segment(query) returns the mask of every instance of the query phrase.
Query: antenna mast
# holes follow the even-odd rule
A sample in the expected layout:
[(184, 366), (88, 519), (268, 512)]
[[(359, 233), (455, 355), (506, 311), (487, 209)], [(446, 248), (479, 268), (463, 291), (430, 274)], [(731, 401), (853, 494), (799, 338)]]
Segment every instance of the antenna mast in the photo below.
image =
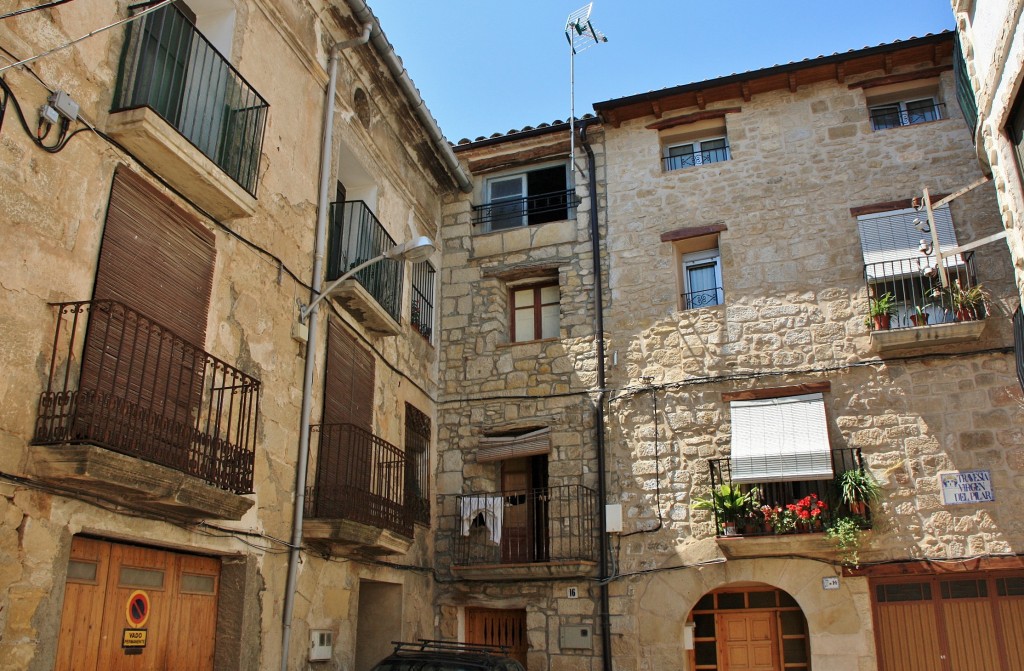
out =
[(602, 33), (593, 27), (590, 18), (593, 3), (589, 3), (580, 9), (575, 11), (568, 16), (565, 28), (565, 35), (570, 47), (570, 159), (574, 169), (582, 171), (576, 164), (575, 159), (575, 74), (574, 65), (575, 55), (582, 52), (600, 42), (607, 42), (607, 37)]

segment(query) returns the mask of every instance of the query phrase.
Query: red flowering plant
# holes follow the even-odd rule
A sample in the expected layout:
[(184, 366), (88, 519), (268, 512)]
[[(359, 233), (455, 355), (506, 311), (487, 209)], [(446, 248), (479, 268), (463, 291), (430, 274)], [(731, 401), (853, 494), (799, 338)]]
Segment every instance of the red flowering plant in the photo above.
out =
[(812, 493), (795, 503), (787, 504), (786, 507), (787, 512), (792, 514), (796, 522), (805, 528), (809, 528), (813, 526), (820, 526), (823, 514), (828, 508), (827, 503), (819, 499), (816, 493)]

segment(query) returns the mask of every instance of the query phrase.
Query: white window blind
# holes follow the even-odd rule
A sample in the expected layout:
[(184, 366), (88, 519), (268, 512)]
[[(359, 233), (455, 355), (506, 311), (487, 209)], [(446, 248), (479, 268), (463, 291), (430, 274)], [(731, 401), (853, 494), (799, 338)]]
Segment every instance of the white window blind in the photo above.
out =
[(733, 482), (771, 482), (830, 479), (834, 476), (822, 393), (778, 398), (731, 402), (732, 429), (731, 476)]
[[(909, 274), (914, 268), (914, 262), (922, 269), (927, 260), (919, 251), (920, 240), (924, 239), (930, 246), (932, 240), (931, 233), (922, 233), (915, 228), (913, 221), (916, 217), (927, 223), (927, 215), (925, 211), (918, 212), (911, 208), (858, 216), (858, 224), (864, 261), (868, 274), (868, 280)], [(948, 205), (944, 205), (933, 212), (940, 245), (945, 250), (958, 245)], [(964, 263), (958, 255), (944, 260), (946, 267), (952, 267)]]

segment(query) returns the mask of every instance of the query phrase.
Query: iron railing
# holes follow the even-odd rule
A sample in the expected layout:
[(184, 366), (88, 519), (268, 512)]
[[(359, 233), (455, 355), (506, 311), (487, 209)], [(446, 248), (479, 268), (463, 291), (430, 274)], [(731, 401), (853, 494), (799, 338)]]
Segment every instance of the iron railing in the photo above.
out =
[[(805, 480), (807, 481), (744, 483), (736, 486), (747, 492), (757, 490), (755, 502), (745, 514), (735, 521), (738, 534), (744, 535), (762, 535), (782, 533), (808, 533), (821, 532), (836, 518), (856, 514), (861, 517), (865, 525), (870, 525), (870, 508), (854, 512), (843, 501), (835, 480)], [(856, 447), (831, 450), (833, 471), (837, 477), (848, 470), (864, 470), (862, 452)], [(709, 459), (709, 466), (712, 492), (722, 485), (733, 487), (730, 458)], [(789, 516), (793, 526), (780, 524), (780, 517), (785, 517), (789, 506), (798, 506), (810, 496), (824, 503), (820, 513), (801, 520), (798, 513)], [(725, 522), (714, 510), (717, 535), (725, 535)]]
[[(984, 305), (979, 309), (958, 313), (953, 300), (953, 291), (943, 289), (937, 269), (929, 268), (924, 257), (914, 257), (874, 263), (865, 265), (864, 275), (869, 297), (874, 300), (891, 293), (895, 303), (895, 307), (888, 320), (868, 320), (872, 330), (898, 329), (985, 318), (986, 313)], [(966, 253), (945, 259), (946, 271), (950, 286), (965, 291), (978, 286), (973, 252)]]
[(721, 147), (678, 154), (663, 158), (663, 166), (665, 171), (672, 171), (694, 166), (725, 161), (730, 160), (729, 145)]
[(173, 3), (130, 23), (121, 60), (118, 84), (112, 112), (148, 107), (158, 114), (249, 193), (255, 197), (259, 164), (268, 104), (195, 27)]
[(724, 293), (722, 287), (714, 287), (685, 293), (682, 294), (684, 308), (686, 310), (712, 306), (721, 305), (724, 301)]
[(597, 555), (597, 523), (598, 502), (596, 492), (580, 485), (564, 485), (537, 489), (461, 495), (456, 496), (455, 565), (511, 564), (558, 561), (594, 561)]
[(874, 130), (881, 130), (939, 120), (945, 118), (945, 104), (938, 104), (916, 105), (911, 104), (903, 107), (896, 105), (886, 105), (873, 108), (868, 113)]
[(260, 382), (191, 344), (158, 323), (114, 300), (100, 300), (54, 304), (58, 312), (46, 389), (41, 395), (33, 445), (91, 444), (168, 467), (202, 479), (215, 486), (241, 494), (252, 492), (254, 459)]
[(436, 271), (429, 262), (425, 261), (411, 265), (412, 302), (411, 307), (411, 324), (427, 341), (431, 341), (433, 321), (434, 301), (434, 287)]
[[(346, 201), (331, 204), (327, 278), (328, 282), (336, 279), (352, 268), (382, 254), (397, 244), (363, 201)], [(376, 301), (396, 322), (400, 321), (401, 307), (400, 299), (403, 280), (404, 261), (395, 259), (384, 259), (357, 272), (354, 277)]]
[(316, 452), (316, 470), (305, 501), (305, 516), (314, 519), (345, 519), (372, 527), (393, 531), (409, 538), (413, 537), (413, 517), (411, 508), (406, 505), (405, 484), (407, 470), (405, 453), (397, 447), (365, 430), (350, 424), (333, 424), (311, 426), (311, 446)]
[(405, 432), (406, 464), (407, 468), (405, 484), (406, 493), (405, 498), (407, 504), (411, 509), (414, 521), (428, 525), (430, 524), (430, 503), (429, 470), (431, 435), (431, 422), (429, 416), (406, 402)]
[(485, 232), (565, 220), (573, 217), (575, 208), (580, 204), (574, 188), (567, 190), (541, 194), (515, 199), (504, 199), (497, 202), (474, 205), (472, 223), (483, 227)]

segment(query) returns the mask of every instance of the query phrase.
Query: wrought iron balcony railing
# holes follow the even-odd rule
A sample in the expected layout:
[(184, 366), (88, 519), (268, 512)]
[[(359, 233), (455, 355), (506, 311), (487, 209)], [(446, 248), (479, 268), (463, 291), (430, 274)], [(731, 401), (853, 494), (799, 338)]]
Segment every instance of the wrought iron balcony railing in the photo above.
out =
[(902, 107), (895, 105), (874, 107), (869, 112), (873, 130), (881, 130), (939, 120), (945, 118), (945, 104), (921, 105), (910, 105)]
[(406, 455), (402, 450), (365, 430), (349, 424), (332, 424), (311, 426), (311, 444), (316, 453), (316, 472), (310, 480), (314, 483), (308, 490), (305, 505), (305, 516), (312, 519), (344, 519), (381, 529), (393, 531), (409, 538), (413, 537), (414, 513), (413, 507), (406, 504), (405, 482), (407, 475)]
[[(745, 483), (736, 486), (747, 492), (756, 491), (755, 502), (735, 520), (727, 520), (714, 510), (717, 535), (732, 535), (725, 532), (727, 522), (734, 523), (738, 535), (751, 536), (777, 534), (822, 532), (834, 520), (840, 517), (858, 515), (865, 525), (870, 525), (870, 509), (854, 510), (844, 502), (835, 480), (807, 480), (809, 481)], [(855, 447), (832, 450), (833, 471), (837, 476), (849, 470), (864, 470), (861, 451)], [(733, 486), (729, 457), (709, 460), (712, 492), (722, 485)]]
[(33, 445), (91, 444), (178, 470), (235, 493), (251, 493), (260, 382), (189, 343), (156, 322), (112, 299), (56, 304), (58, 314), (46, 389), (41, 395)]
[(725, 161), (730, 159), (729, 147), (727, 146), (716, 148), (673, 155), (663, 158), (664, 171), (672, 171), (694, 166)]
[[(395, 247), (395, 242), (363, 201), (346, 201), (331, 204), (327, 282), (336, 279), (352, 268)], [(400, 321), (401, 307), (400, 299), (403, 280), (404, 262), (394, 259), (384, 259), (361, 270), (353, 276), (359, 283), (396, 322)]]
[(929, 269), (923, 256), (866, 264), (864, 272), (869, 295), (874, 301), (890, 293), (895, 306), (888, 319), (868, 320), (873, 330), (900, 329), (985, 318), (986, 313), (983, 301), (972, 309), (963, 309), (962, 302), (964, 293), (978, 288), (979, 284), (976, 277), (974, 252), (967, 252), (945, 260), (950, 288), (943, 289), (937, 269)]
[(724, 293), (722, 287), (712, 287), (706, 289), (698, 290), (682, 294), (684, 309), (688, 310), (720, 305), (724, 302)]
[(597, 524), (598, 502), (596, 492), (580, 485), (565, 485), (537, 489), (461, 495), (457, 496), (456, 507), (459, 516), (456, 521), (455, 565), (511, 564), (558, 561), (593, 561), (597, 555)]
[(473, 224), (482, 227), (484, 232), (494, 231), (565, 220), (574, 216), (575, 208), (580, 204), (574, 188), (567, 190), (541, 194), (515, 199), (503, 199), (499, 201), (473, 206)]
[(255, 197), (259, 164), (268, 104), (195, 27), (173, 3), (130, 23), (121, 60), (119, 78), (112, 111), (116, 112), (143, 107), (152, 109), (249, 193)]

